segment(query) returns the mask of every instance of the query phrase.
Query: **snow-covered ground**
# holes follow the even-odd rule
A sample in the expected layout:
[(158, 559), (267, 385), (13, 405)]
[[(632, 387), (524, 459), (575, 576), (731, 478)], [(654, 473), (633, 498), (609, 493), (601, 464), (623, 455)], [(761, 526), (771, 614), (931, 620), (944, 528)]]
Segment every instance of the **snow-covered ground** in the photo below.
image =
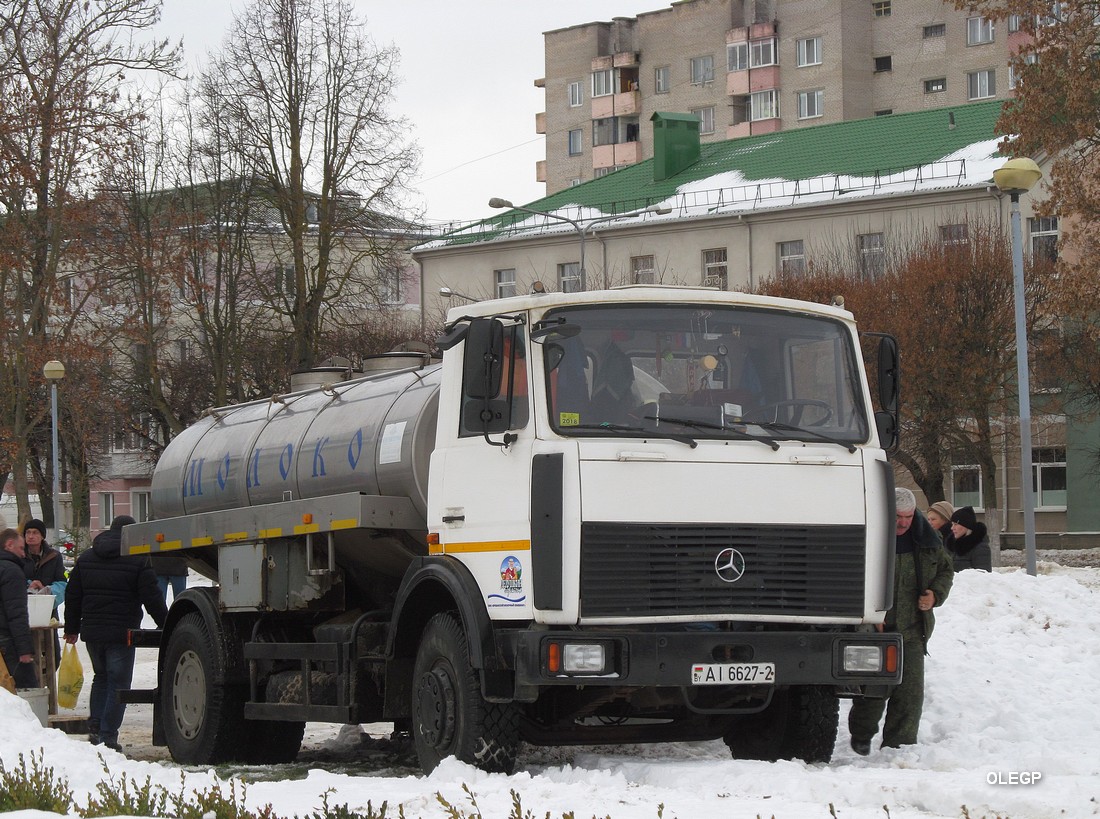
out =
[[(252, 809), (270, 803), (280, 816), (304, 815), (319, 808), (325, 790), (331, 806), (346, 803), (353, 809), (388, 802), (391, 816), (401, 804), (407, 817), (446, 817), (436, 793), (457, 807), (471, 809), (462, 787), (468, 785), (485, 817), (505, 817), (511, 811), (513, 789), (535, 816), (606, 816), (623, 819), (666, 817), (839, 817), (843, 819), (950, 817), (1033, 819), (1100, 816), (1100, 568), (1060, 566), (1043, 553), (1036, 579), (1015, 568), (958, 574), (950, 599), (940, 609), (926, 669), (927, 693), (919, 744), (902, 750), (876, 750), (862, 758), (850, 751), (844, 717), (831, 765), (732, 761), (721, 742), (587, 749), (526, 749), (514, 776), (490, 775), (449, 759), (429, 777), (419, 776), (402, 760), (362, 764), (367, 752), (354, 731), (310, 724), (302, 764), (270, 770), (186, 770), (187, 787), (208, 788), (218, 775), (248, 779), (247, 802)], [(0, 758), (10, 771), (21, 753), (43, 748), (46, 761), (68, 780), (80, 805), (104, 776), (103, 768), (180, 791), (180, 767), (165, 761), (164, 751), (147, 746), (151, 706), (130, 706), (121, 742), (131, 758), (89, 745), (83, 738), (40, 727), (22, 701), (0, 690)], [(140, 651), (134, 684), (152, 684), (153, 652)], [(25, 810), (8, 816), (30, 819), (52, 815)], [(87, 681), (77, 711), (87, 710)]]

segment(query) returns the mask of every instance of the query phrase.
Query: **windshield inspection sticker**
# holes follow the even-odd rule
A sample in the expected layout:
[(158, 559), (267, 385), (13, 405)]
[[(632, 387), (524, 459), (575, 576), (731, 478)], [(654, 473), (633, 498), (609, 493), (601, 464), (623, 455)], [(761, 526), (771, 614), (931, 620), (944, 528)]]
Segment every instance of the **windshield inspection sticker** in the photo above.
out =
[(488, 595), (489, 607), (519, 606), (523, 604), (526, 598), (523, 592), (522, 564), (518, 558), (513, 555), (509, 555), (502, 562), (500, 566), (500, 588), (501, 592)]
[(579, 426), (580, 422), (580, 417), (579, 413), (561, 412), (559, 415), (559, 426), (565, 427), (570, 426)]

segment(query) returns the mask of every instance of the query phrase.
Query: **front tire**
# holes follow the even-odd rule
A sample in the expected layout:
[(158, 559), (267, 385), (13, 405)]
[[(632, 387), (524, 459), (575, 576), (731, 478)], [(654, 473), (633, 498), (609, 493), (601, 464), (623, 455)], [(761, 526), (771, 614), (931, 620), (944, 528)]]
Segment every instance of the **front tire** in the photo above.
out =
[(428, 774), (445, 758), (451, 756), (489, 772), (511, 773), (514, 769), (519, 741), (518, 711), (514, 703), (489, 703), (482, 698), (479, 673), (471, 667), (466, 636), (460, 623), (452, 613), (439, 613), (430, 619), (422, 635), (414, 667), (412, 689), (412, 734), (420, 766)]
[(733, 728), (724, 739), (734, 758), (773, 761), (784, 759), (800, 759), (808, 763), (826, 763), (830, 761), (836, 740), (839, 718), (839, 701), (831, 688), (819, 686), (796, 686), (776, 693), (770, 705), (761, 713), (738, 719)]
[(190, 613), (181, 619), (169, 637), (161, 684), (161, 710), (167, 744), (173, 759), (181, 764), (216, 764), (235, 758), (247, 733), (247, 726), (243, 717), (244, 694), (240, 687), (227, 685), (223, 675), (228, 662), (220, 650), (221, 641), (215, 638), (203, 617), (197, 613)]

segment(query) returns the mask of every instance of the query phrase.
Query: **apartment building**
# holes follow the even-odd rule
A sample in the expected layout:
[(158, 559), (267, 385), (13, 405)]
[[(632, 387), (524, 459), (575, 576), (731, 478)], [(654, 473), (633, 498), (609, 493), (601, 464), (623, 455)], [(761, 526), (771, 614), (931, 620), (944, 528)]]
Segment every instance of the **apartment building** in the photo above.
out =
[(856, 119), (1008, 98), (1014, 83), (1009, 60), (1029, 38), (1016, 17), (1000, 24), (940, 0), (679, 0), (666, 9), (545, 32), (545, 76), (534, 83), (545, 90), (545, 111), (536, 115), (536, 132), (545, 135), (546, 158), (537, 163), (536, 176), (550, 194), (654, 156), (645, 125), (656, 111), (696, 115), (703, 143)]

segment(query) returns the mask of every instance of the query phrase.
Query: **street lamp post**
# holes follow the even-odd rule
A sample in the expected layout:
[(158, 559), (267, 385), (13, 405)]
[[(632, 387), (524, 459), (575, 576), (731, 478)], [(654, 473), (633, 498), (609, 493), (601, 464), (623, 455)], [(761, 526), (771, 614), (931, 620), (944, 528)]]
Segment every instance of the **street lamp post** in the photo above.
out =
[(1019, 196), (1031, 189), (1043, 175), (1035, 161), (1028, 158), (1009, 159), (1003, 166), (994, 172), (994, 182), (998, 189), (1009, 195), (1011, 203), (1011, 227), (1016, 348), (1019, 406), (1021, 481), (1021, 493), (1024, 517), (1024, 536), (1027, 574), (1033, 576), (1037, 575), (1035, 532), (1034, 498), (1032, 468), (1030, 388), (1025, 301), (1023, 252)]
[(57, 382), (65, 377), (65, 368), (61, 361), (54, 360), (46, 362), (43, 368), (43, 375), (50, 383), (51, 388), (52, 466), (53, 479), (52, 486), (53, 510), (53, 521), (56, 542), (60, 536), (60, 483), (59, 460), (57, 395)]
[(649, 213), (664, 215), (671, 213), (671, 208), (658, 205), (654, 205), (632, 211), (587, 219), (575, 219), (558, 214), (530, 209), (522, 206), (514, 205), (511, 201), (496, 197), (492, 197), (488, 203), (489, 207), (497, 209), (506, 208), (561, 221), (570, 224), (578, 234), (580, 242), (579, 270), (582, 281), (585, 281), (586, 272), (585, 259), (585, 242), (588, 231), (600, 224), (620, 219), (631, 218)]

